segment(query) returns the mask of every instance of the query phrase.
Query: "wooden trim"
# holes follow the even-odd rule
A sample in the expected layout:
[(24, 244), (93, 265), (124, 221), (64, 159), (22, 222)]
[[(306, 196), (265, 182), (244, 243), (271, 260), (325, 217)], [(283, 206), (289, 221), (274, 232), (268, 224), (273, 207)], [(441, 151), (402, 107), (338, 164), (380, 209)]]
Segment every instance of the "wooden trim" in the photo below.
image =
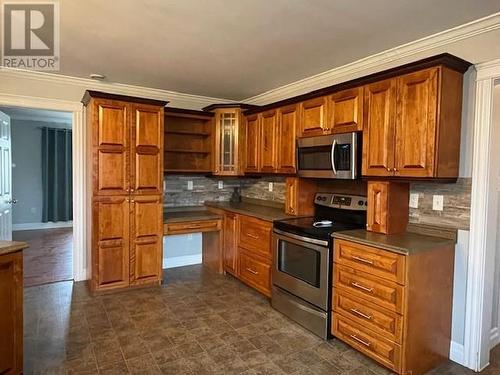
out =
[(242, 103), (215, 103), (202, 108), (202, 111), (210, 112), (219, 109), (224, 109), (237, 108), (243, 110), (241, 111), (251, 110), (255, 110), (261, 107), (258, 107), (260, 106), (250, 104)]
[(196, 110), (180, 108), (170, 107), (165, 107), (164, 110), (165, 116), (168, 116), (172, 115), (178, 117), (184, 117), (180, 115), (186, 115), (186, 117), (191, 117), (195, 116), (197, 118), (204, 118), (208, 119), (213, 118), (215, 114), (211, 112)]
[(87, 106), (91, 98), (95, 98), (113, 100), (129, 102), (140, 104), (144, 104), (165, 107), (169, 101), (167, 101), (130, 96), (124, 95), (114, 94), (98, 91), (91, 90), (87, 90), (84, 95), (81, 101), (85, 106)]
[(437, 66), (443, 66), (458, 72), (463, 73), (472, 65), (471, 63), (448, 53), (443, 53), (407, 64), (375, 73), (348, 81), (312, 91), (308, 93), (285, 99), (252, 109), (245, 112), (246, 115), (257, 113), (283, 106), (296, 103), (315, 98), (332, 94), (342, 90), (351, 89), (360, 86), (420, 70)]

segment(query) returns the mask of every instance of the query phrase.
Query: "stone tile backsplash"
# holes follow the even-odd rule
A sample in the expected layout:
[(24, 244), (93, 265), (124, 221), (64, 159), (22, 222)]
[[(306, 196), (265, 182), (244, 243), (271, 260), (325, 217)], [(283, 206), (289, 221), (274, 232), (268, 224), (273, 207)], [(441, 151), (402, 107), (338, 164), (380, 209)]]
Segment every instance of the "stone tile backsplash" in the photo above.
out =
[[(285, 191), (285, 177), (240, 178), (223, 178), (189, 175), (168, 175), (164, 177), (164, 207), (197, 206), (203, 205), (205, 201), (229, 201), (233, 192), (235, 187), (240, 188), (241, 196), (246, 197), (267, 200), (284, 203)], [(193, 181), (193, 190), (187, 190), (188, 181)], [(218, 189), (218, 181), (223, 181), (223, 189)], [(273, 182), (273, 192), (269, 192), (269, 182)]]
[[(469, 229), (470, 221), (471, 185), (471, 178), (459, 178), (457, 182), (444, 184), (440, 183), (410, 183), (410, 189), (411, 193), (419, 193), (419, 207), (416, 209), (410, 208), (409, 222), (413, 223), (417, 223), (450, 227), (467, 230)], [(432, 209), (433, 203), (433, 195), (443, 195), (444, 200), (443, 211), (435, 211)]]

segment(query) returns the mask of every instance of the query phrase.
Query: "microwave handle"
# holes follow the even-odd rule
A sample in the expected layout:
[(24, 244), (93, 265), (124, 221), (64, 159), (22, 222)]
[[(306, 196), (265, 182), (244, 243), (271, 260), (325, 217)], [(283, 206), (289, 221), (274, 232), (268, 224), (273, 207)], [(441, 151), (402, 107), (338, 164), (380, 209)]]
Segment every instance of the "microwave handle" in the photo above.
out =
[(337, 144), (337, 140), (335, 139), (334, 139), (332, 144), (331, 153), (331, 162), (332, 168), (334, 175), (337, 175), (337, 171), (335, 163), (335, 158), (334, 153), (335, 155), (335, 149)]

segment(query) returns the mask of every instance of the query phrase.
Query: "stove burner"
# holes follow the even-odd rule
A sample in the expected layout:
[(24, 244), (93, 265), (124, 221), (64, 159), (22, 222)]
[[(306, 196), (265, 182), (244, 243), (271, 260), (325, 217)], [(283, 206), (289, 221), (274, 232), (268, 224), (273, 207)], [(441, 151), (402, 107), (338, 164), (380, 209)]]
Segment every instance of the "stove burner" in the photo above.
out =
[(333, 221), (329, 220), (321, 220), (319, 221), (315, 221), (313, 224), (314, 227), (318, 228), (331, 227), (333, 225)]

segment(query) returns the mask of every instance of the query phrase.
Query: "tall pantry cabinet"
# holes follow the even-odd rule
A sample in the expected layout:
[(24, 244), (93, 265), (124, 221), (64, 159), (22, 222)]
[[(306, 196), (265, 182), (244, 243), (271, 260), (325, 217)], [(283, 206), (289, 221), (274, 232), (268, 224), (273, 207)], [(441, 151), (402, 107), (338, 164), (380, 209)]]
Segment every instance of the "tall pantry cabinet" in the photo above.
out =
[(95, 292), (148, 284), (158, 284), (162, 279), (163, 191), (164, 106), (167, 102), (104, 93), (93, 91), (87, 91), (82, 101), (86, 107), (89, 177), (91, 200), (91, 290)]

